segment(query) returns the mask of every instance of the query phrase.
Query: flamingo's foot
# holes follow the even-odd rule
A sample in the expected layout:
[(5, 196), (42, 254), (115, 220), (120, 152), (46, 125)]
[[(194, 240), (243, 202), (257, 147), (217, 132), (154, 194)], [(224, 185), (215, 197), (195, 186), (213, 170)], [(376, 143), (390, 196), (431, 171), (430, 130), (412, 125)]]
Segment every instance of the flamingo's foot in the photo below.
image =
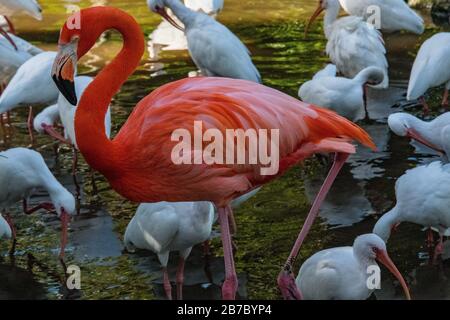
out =
[(277, 280), (279, 289), (280, 289), (282, 295), (285, 300), (301, 300), (302, 296), (299, 290), (296, 285), (295, 280), (291, 272), (287, 271), (288, 270), (283, 270), (279, 275)]
[(238, 285), (238, 281), (236, 276), (232, 276), (232, 277), (226, 279), (223, 284), (222, 287), (222, 296), (223, 300), (235, 300), (235, 297)]

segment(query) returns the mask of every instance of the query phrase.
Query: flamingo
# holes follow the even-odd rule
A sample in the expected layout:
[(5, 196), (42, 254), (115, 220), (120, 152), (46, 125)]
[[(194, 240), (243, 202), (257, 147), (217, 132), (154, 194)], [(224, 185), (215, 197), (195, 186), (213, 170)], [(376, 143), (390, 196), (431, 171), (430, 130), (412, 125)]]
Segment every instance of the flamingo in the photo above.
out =
[[(389, 128), (398, 136), (408, 137), (421, 145), (420, 151), (432, 154), (444, 156), (443, 157), (446, 162), (450, 154), (450, 112), (446, 112), (429, 122), (424, 121), (414, 116), (407, 113), (395, 113), (390, 115), (388, 119)], [(414, 145), (417, 146), (416, 142)]]
[(420, 166), (409, 170), (397, 180), (395, 187), (397, 205), (379, 219), (374, 227), (373, 232), (378, 235), (386, 242), (389, 238), (392, 230), (402, 222), (409, 222), (421, 225), (429, 229), (428, 242), (429, 247), (431, 248), (433, 236), (432, 233), (432, 228), (438, 231), (440, 238), (439, 242), (435, 249), (434, 262), (443, 251), (443, 235), (449, 235), (450, 221), (450, 214), (448, 209), (450, 206), (449, 190), (450, 182), (450, 164), (444, 164), (438, 160), (427, 165)]
[(178, 251), (180, 255), (176, 279), (177, 287), (177, 299), (182, 300), (182, 290), (184, 279), (184, 269), (185, 261), (189, 256), (193, 246), (207, 241), (210, 237), (214, 220), (215, 210), (214, 205), (210, 202), (159, 202), (157, 203), (144, 203), (139, 206), (135, 215), (130, 222), (126, 230), (124, 238), (125, 246), (129, 252), (134, 252), (135, 248), (144, 249), (157, 253), (163, 272), (164, 286), (168, 299), (172, 300), (171, 286), (167, 269), (170, 251)]
[[(261, 76), (252, 61), (248, 50), (242, 42), (226, 27), (208, 15), (201, 12), (196, 12), (188, 8), (178, 0), (147, 0), (148, 7), (154, 12), (159, 14), (175, 27), (184, 31), (187, 39), (189, 52), (194, 62), (204, 76), (216, 76), (247, 80), (261, 83)], [(170, 9), (173, 13), (183, 24), (184, 28), (181, 27), (167, 14), (166, 7)]]
[(417, 34), (422, 34), (424, 31), (424, 20), (402, 0), (339, 0), (341, 6), (347, 13), (353, 16), (363, 17), (366, 20), (372, 16), (376, 18), (374, 15), (377, 9), (379, 10), (380, 25), (381, 31), (392, 32), (404, 30)]
[[(163, 20), (153, 32), (149, 36), (148, 47), (150, 58), (153, 60), (157, 59), (160, 50), (187, 50), (187, 41), (183, 31), (173, 27), (167, 20)], [(196, 11), (201, 11), (215, 18), (219, 12), (223, 9), (224, 1), (222, 0), (185, 0), (184, 2), (187, 8)], [(170, 12), (168, 12), (171, 18), (175, 20), (179, 25), (183, 24)]]
[(441, 32), (434, 35), (425, 41), (420, 48), (413, 65), (409, 81), (407, 95), (407, 100), (412, 100), (419, 99), (424, 107), (424, 111), (428, 112), (429, 108), (423, 96), (429, 88), (445, 85), (442, 105), (444, 108), (448, 108), (448, 97), (450, 86), (450, 59), (448, 58), (450, 54), (450, 33)]
[[(6, 211), (10, 207), (16, 204), (18, 201), (23, 200), (23, 207), (24, 213), (29, 214), (33, 213), (40, 209), (44, 209), (50, 212), (56, 212), (57, 216), (61, 219), (61, 225), (62, 229), (61, 240), (60, 258), (63, 259), (65, 247), (67, 240), (67, 226), (71, 215), (75, 215), (75, 200), (72, 194), (62, 186), (49, 170), (42, 157), (38, 152), (24, 148), (13, 148), (0, 153), (0, 183), (2, 187), (0, 191), (0, 208), (9, 220), (10, 218)], [(51, 203), (42, 203), (33, 208), (28, 208), (27, 200), (34, 190), (40, 187), (44, 188), (48, 192), (51, 199)], [(12, 226), (13, 239), (15, 244), (15, 228)], [(14, 252), (14, 244), (12, 250)]]
[(367, 118), (367, 110), (365, 92), (365, 85), (377, 85), (383, 82), (384, 77), (384, 73), (382, 69), (375, 67), (369, 67), (364, 69), (356, 75), (353, 79), (349, 79), (341, 77), (336, 77), (336, 67), (333, 65), (328, 65), (325, 69), (316, 74), (313, 79), (303, 84), (299, 89), (298, 95), (302, 101), (325, 107), (334, 111), (352, 121), (362, 119), (361, 115), (364, 110)]
[(296, 283), (304, 298), (308, 300), (364, 300), (370, 297), (374, 290), (368, 288), (368, 277), (372, 274), (368, 271), (370, 266), (378, 266), (377, 261), (385, 265), (392, 274), (397, 278), (401, 285), (408, 300), (410, 300), (410, 293), (405, 281), (395, 265), (390, 258), (387, 252), (385, 243), (380, 237), (375, 234), (365, 234), (357, 237), (354, 241), (353, 246), (339, 247), (323, 250), (316, 253), (305, 261), (301, 267), (298, 275), (296, 279)]
[(326, 47), (326, 51), (329, 56), (332, 63), (336, 65), (338, 71), (347, 78), (353, 78), (360, 72), (367, 67), (374, 66), (383, 70), (384, 74), (384, 78), (382, 83), (376, 86), (376, 88), (387, 88), (389, 83), (388, 72), (388, 63), (385, 56), (386, 52), (383, 39), (381, 33), (364, 21), (361, 17), (349, 16), (337, 19), (339, 13), (340, 7), (338, 0), (320, 0), (317, 8), (311, 17), (305, 31), (307, 33), (309, 27), (316, 18), (325, 10), (324, 25), (325, 35), (328, 40)]
[[(217, 207), (224, 253), (226, 275), (222, 290), (225, 299), (234, 299), (237, 288), (237, 280), (232, 251), (228, 218), (233, 214), (230, 205), (232, 200), (255, 189), (272, 180), (303, 159), (317, 152), (336, 153), (333, 166), (311, 210), (303, 229), (279, 278), (280, 287), (285, 297), (299, 297), (291, 271), (291, 266), (326, 194), (348, 155), (355, 152), (355, 147), (349, 141), (356, 140), (374, 149), (374, 145), (367, 133), (354, 124), (332, 112), (300, 101), (278, 91), (254, 82), (244, 80), (214, 77), (197, 77), (184, 79), (162, 86), (139, 102), (114, 139), (108, 139), (105, 133), (104, 118), (112, 97), (137, 67), (144, 52), (144, 39), (141, 29), (133, 17), (119, 9), (108, 7), (81, 9), (78, 14), (84, 22), (80, 29), (71, 28), (65, 23), (61, 30), (59, 41), (59, 52), (53, 67), (53, 77), (61, 92), (73, 105), (78, 104), (73, 82), (75, 68), (78, 60), (87, 53), (101, 34), (108, 29), (114, 29), (123, 35), (124, 42), (122, 50), (95, 78), (82, 95), (76, 111), (75, 122), (75, 133), (78, 146), (87, 163), (105, 176), (114, 190), (129, 200), (140, 203), (145, 202), (211, 201)], [(216, 133), (225, 136), (225, 129), (256, 129), (279, 130), (279, 143), (271, 147), (280, 160), (279, 170), (263, 174), (261, 160), (256, 163), (235, 164), (233, 153), (229, 152), (228, 164), (209, 164), (205, 162), (177, 165), (171, 159), (180, 141), (173, 141), (173, 133), (181, 130), (193, 136), (195, 121), (201, 121), (203, 128), (217, 129)], [(195, 151), (184, 150), (183, 155), (199, 154), (198, 145)], [(236, 139), (229, 139), (232, 147), (236, 150)], [(204, 132), (197, 124), (195, 132)], [(200, 142), (200, 149), (207, 144)]]
[(0, 239), (4, 239), (5, 238), (10, 239), (12, 236), (12, 230), (10, 226), (4, 218), (0, 214)]

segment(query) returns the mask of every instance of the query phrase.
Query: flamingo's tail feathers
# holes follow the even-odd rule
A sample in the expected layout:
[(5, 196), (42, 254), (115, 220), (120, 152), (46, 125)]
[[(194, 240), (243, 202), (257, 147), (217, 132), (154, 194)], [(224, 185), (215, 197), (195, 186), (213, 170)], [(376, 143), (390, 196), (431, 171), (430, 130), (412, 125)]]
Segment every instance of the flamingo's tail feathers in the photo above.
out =
[[(345, 150), (350, 150), (348, 146), (350, 141), (354, 140), (375, 151), (377, 149), (376, 146), (367, 132), (352, 122), (330, 110), (310, 105), (318, 114), (317, 118), (306, 117), (305, 121), (307, 122), (310, 131), (309, 135), (311, 139), (317, 142), (322, 141), (328, 146), (331, 142), (336, 146), (337, 140), (341, 141), (340, 147), (345, 148), (340, 152), (346, 152)], [(354, 148), (352, 152), (348, 153), (354, 153)]]

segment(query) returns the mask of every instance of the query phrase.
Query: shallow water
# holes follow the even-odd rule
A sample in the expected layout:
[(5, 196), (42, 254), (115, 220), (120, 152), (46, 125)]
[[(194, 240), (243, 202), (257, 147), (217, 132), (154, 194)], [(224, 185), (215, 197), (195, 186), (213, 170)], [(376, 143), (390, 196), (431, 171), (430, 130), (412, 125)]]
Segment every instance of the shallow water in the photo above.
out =
[[(63, 271), (57, 260), (59, 223), (52, 215), (15, 216), (18, 229), (18, 250), (13, 260), (6, 255), (8, 243), (0, 243), (0, 299), (29, 298), (43, 299), (142, 298), (151, 299), (164, 297), (158, 260), (154, 255), (146, 253), (128, 254), (123, 251), (121, 241), (126, 225), (137, 207), (114, 193), (100, 175), (96, 176), (99, 192), (94, 194), (86, 164), (80, 160), (78, 177), (82, 185), (82, 210), (71, 226), (66, 263), (80, 265), (82, 273), (82, 290), (74, 292), (66, 290)], [(369, 95), (369, 113), (372, 121), (360, 123), (372, 136), (379, 150), (376, 154), (362, 148), (346, 164), (321, 211), (321, 217), (309, 234), (296, 266), (316, 251), (334, 246), (351, 245), (357, 235), (370, 232), (378, 217), (394, 205), (394, 182), (405, 170), (432, 159), (415, 154), (407, 141), (391, 134), (386, 125), (387, 114), (404, 108), (420, 115), (420, 107), (406, 104), (404, 100), (409, 72), (416, 51), (422, 41), (441, 29), (433, 24), (426, 9), (423, 14), (428, 26), (426, 33), (420, 37), (407, 34), (387, 35), (385, 39), (389, 53), (391, 88), (385, 91), (371, 91)], [(240, 281), (239, 298), (280, 298), (276, 285), (276, 277), (289, 252), (314, 197), (328, 170), (328, 166), (315, 159), (310, 159), (281, 178), (266, 186), (236, 213), (238, 227), (236, 263)], [(307, 80), (328, 61), (324, 53), (325, 41), (318, 22), (306, 40), (303, 35), (305, 21), (316, 5), (312, 0), (259, 0), (249, 1), (225, 0), (225, 8), (218, 18), (241, 38), (253, 53), (253, 60), (261, 73), (265, 84), (295, 96), (299, 85)], [(390, 255), (410, 284), (413, 299), (445, 299), (450, 297), (449, 268), (428, 266), (425, 257), (425, 234), (418, 226), (403, 224), (390, 240), (388, 248)], [(184, 77), (195, 68), (186, 51), (162, 53), (160, 60), (151, 63), (145, 55), (140, 66), (113, 101), (114, 132), (119, 129), (138, 100), (162, 84)], [(66, 17), (64, 4), (78, 4), (83, 7), (93, 4), (106, 4), (121, 7), (134, 15), (148, 36), (159, 23), (161, 19), (147, 10), (144, 1), (72, 1), (42, 0), (45, 20), (38, 22), (25, 17), (14, 18), (19, 35), (45, 49), (55, 50), (60, 27)], [(205, 262), (201, 247), (195, 249), (187, 262), (185, 294), (186, 299), (219, 299), (224, 272), (219, 238), (214, 232), (213, 255)], [(69, 190), (75, 190), (70, 173), (72, 154), (70, 149), (61, 146), (59, 156), (55, 159), (51, 139), (39, 135), (38, 148), (44, 155), (51, 169)], [(102, 42), (82, 61), (81, 72), (93, 75), (120, 49), (120, 37), (113, 33), (107, 33)], [(26, 107), (13, 112), (13, 140), (3, 144), (3, 149), (15, 146), (27, 146), (29, 142), (26, 130)], [(382, 288), (375, 294), (378, 299), (403, 299), (398, 286), (384, 269)], [(430, 96), (436, 112), (441, 91), (434, 89)], [(172, 278), (176, 269), (176, 254), (171, 260)], [(46, 197), (39, 192), (31, 201), (36, 203)]]

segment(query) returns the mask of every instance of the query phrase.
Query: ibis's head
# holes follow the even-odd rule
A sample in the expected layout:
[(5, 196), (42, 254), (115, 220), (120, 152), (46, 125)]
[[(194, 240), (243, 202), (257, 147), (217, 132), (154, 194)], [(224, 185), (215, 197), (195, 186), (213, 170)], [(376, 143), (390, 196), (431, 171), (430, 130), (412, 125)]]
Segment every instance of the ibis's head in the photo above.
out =
[(68, 191), (65, 188), (61, 187), (58, 191), (54, 193), (50, 193), (50, 195), (53, 205), (58, 216), (59, 217), (64, 213), (65, 213), (72, 216), (76, 214), (76, 202), (74, 196)]
[(147, 0), (147, 4), (150, 10), (160, 15), (166, 20), (173, 26), (178, 29), (184, 32), (184, 28), (179, 25), (168, 13), (166, 7), (165, 0)]
[(367, 262), (377, 261), (384, 265), (397, 279), (400, 283), (403, 289), (407, 299), (410, 300), (411, 298), (408, 287), (404, 279), (395, 265), (388, 255), (385, 242), (376, 234), (367, 234), (359, 236), (355, 240), (353, 246), (354, 253), (356, 257)]
[(388, 125), (391, 130), (398, 136), (407, 137), (416, 141), (433, 150), (442, 155), (446, 153), (441, 146), (436, 145), (427, 139), (417, 130), (415, 128), (414, 124), (417, 124), (422, 121), (409, 114), (405, 113), (394, 113), (388, 117)]
[(367, 77), (366, 84), (371, 85), (378, 85), (382, 83), (384, 81), (385, 75), (382, 69), (381, 69), (377, 67), (368, 67), (367, 69), (368, 73)]

